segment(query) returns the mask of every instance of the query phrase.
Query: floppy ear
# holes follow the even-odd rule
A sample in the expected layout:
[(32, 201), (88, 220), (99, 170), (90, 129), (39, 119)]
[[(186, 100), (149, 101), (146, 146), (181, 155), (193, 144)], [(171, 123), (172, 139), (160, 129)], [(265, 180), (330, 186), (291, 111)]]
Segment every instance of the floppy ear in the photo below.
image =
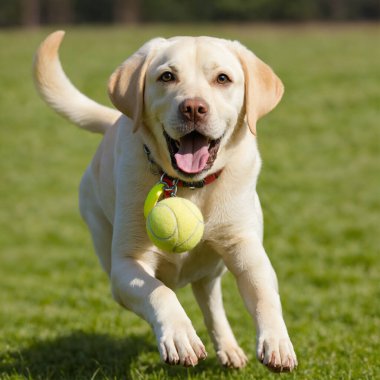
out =
[(248, 125), (252, 133), (256, 136), (256, 124), (257, 120), (274, 109), (281, 99), (284, 92), (284, 87), (281, 81), (269, 66), (259, 59), (250, 51), (238, 42), (234, 42), (234, 47), (242, 66), (245, 78), (245, 104), (247, 120)]
[(148, 42), (116, 69), (109, 79), (108, 88), (108, 93), (111, 100), (115, 107), (124, 114), (133, 120), (134, 124), (133, 133), (137, 130), (142, 120), (144, 103), (144, 93), (146, 70), (154, 54), (155, 47), (165, 39), (155, 39)]

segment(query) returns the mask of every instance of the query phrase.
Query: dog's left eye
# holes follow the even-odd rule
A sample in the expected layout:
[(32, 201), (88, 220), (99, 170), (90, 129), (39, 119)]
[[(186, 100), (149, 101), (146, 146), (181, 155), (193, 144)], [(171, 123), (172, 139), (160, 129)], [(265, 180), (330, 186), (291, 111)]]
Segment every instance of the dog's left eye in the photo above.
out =
[(174, 81), (176, 80), (175, 75), (168, 71), (166, 72), (164, 72), (159, 78), (160, 81), (165, 82), (169, 82)]
[(227, 74), (221, 73), (223, 74), (219, 74), (217, 78), (217, 83), (220, 84), (226, 84), (231, 82), (231, 80), (228, 76)]

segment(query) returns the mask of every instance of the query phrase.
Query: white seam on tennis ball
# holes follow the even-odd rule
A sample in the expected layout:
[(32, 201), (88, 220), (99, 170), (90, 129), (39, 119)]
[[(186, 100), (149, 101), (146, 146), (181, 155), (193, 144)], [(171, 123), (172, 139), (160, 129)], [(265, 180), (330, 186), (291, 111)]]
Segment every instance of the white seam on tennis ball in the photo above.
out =
[(173, 248), (173, 252), (177, 252), (177, 249), (189, 241), (194, 235), (198, 230), (199, 226), (203, 224), (201, 221), (198, 221), (196, 226), (191, 235), (184, 241), (179, 244), (175, 245)]
[[(186, 201), (181, 201), (182, 205), (184, 205), (189, 212), (194, 216), (197, 221), (196, 227), (194, 229), (191, 235), (184, 241), (179, 244), (175, 245), (173, 248), (173, 252), (177, 252), (178, 248), (182, 246), (190, 240), (198, 230), (199, 226), (202, 225), (204, 226), (204, 222), (201, 220), (199, 218), (189, 206)], [(195, 204), (193, 205), (196, 207), (197, 207)], [(178, 219), (177, 222), (178, 224)]]
[(150, 224), (150, 217), (152, 212), (154, 208), (151, 211), (148, 216), (148, 222), (147, 224), (150, 232), (157, 240), (164, 241), (169, 239), (174, 236), (175, 233), (178, 232), (178, 221), (175, 214), (172, 209), (168, 206), (164, 204), (160, 204), (155, 206), (156, 207), (165, 207), (170, 210), (170, 211), (174, 217), (174, 218), (176, 221), (175, 227), (172, 234), (169, 236), (164, 238), (162, 237), (157, 236), (152, 230)]
[[(192, 214), (197, 220), (200, 223), (204, 224), (204, 222), (203, 221), (199, 219), (199, 216), (195, 214), (193, 210), (191, 209), (187, 203), (187, 202), (182, 201), (182, 203)], [(200, 211), (198, 207), (194, 204), (195, 207)], [(201, 213), (201, 217), (203, 220), (203, 217)]]

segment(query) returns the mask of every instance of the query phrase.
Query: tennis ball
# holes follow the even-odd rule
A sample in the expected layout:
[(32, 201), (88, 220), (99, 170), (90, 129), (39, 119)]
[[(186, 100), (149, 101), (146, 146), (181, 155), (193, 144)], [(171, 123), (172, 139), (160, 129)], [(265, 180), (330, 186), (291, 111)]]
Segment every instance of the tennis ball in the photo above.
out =
[(179, 253), (191, 250), (198, 244), (202, 237), (204, 230), (204, 224), (203, 217), (198, 207), (193, 203), (186, 199), (178, 197), (171, 197), (158, 202), (152, 209), (148, 215), (146, 221), (146, 226), (149, 238), (157, 247), (167, 252), (175, 253)]

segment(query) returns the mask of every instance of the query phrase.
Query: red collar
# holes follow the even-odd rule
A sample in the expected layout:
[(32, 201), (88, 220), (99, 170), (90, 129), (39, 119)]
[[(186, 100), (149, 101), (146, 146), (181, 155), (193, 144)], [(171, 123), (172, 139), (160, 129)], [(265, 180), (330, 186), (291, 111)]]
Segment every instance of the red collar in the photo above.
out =
[(183, 187), (193, 189), (197, 188), (201, 188), (215, 181), (222, 173), (222, 169), (215, 173), (211, 174), (200, 181), (192, 182), (188, 182), (175, 178), (169, 176), (159, 168), (151, 156), (151, 153), (148, 147), (144, 143), (144, 151), (147, 156), (148, 160), (152, 165), (159, 169), (161, 175), (161, 179), (160, 181), (166, 184), (164, 191), (165, 197), (170, 197), (176, 187)]
[(193, 189), (197, 188), (201, 188), (215, 181), (221, 174), (223, 170), (219, 170), (218, 172), (211, 174), (200, 181), (194, 182), (188, 182), (173, 178), (164, 173), (163, 172), (160, 181), (168, 185), (164, 187), (164, 194), (165, 198), (170, 197), (176, 187), (183, 187)]

